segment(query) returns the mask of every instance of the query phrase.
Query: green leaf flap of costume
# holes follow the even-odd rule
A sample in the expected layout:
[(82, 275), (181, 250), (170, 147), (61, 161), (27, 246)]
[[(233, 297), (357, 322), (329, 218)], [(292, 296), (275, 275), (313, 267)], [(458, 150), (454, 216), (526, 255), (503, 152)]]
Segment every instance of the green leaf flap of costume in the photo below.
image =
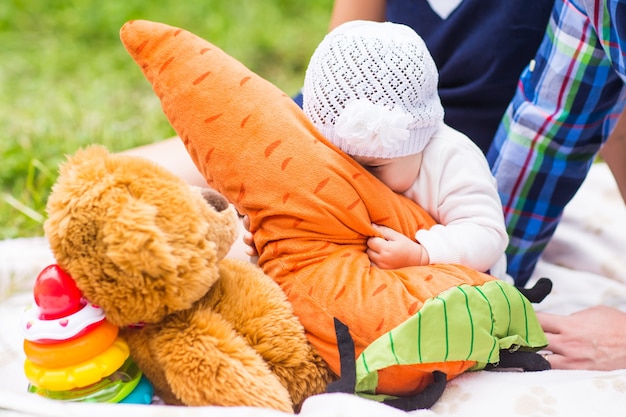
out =
[(373, 399), (383, 399), (388, 397), (374, 395), (378, 382), (378, 370), (391, 366), (453, 361), (473, 360), (477, 363), (471, 370), (481, 370), (489, 363), (498, 363), (500, 349), (512, 349), (539, 350), (547, 345), (547, 340), (535, 315), (532, 305), (514, 286), (502, 281), (491, 281), (479, 286), (463, 285), (451, 288), (426, 301), (422, 309), (403, 323), (377, 339), (361, 353), (357, 360), (357, 377), (356, 392)]

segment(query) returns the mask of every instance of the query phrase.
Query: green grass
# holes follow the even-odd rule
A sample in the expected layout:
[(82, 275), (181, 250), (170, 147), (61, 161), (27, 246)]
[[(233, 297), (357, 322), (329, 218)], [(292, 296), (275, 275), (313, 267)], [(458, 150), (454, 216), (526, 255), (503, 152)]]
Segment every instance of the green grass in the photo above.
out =
[(174, 135), (151, 88), (119, 40), (119, 28), (129, 19), (144, 19), (158, 21), (186, 29), (214, 43), (289, 94), (294, 94), (299, 88), (310, 55), (327, 30), (333, 0), (300, 1), (292, 0), (203, 0), (195, 2), (172, 0), (153, 2), (142, 0), (2, 0), (0, 6), (0, 154), (0, 239), (42, 235), (46, 199), (57, 175), (57, 168), (67, 155), (88, 144), (97, 143), (117, 151), (152, 142)]

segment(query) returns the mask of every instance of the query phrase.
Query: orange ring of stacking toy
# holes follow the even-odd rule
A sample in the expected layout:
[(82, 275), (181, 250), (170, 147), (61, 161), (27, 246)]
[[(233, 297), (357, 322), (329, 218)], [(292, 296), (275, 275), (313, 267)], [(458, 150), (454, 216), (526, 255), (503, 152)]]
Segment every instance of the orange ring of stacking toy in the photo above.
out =
[(111, 346), (103, 352), (95, 357), (80, 363), (66, 367), (50, 368), (42, 367), (33, 363), (27, 358), (24, 363), (24, 372), (27, 379), (34, 385), (40, 388), (56, 391), (63, 391), (86, 386), (94, 383), (111, 374), (121, 367), (129, 355), (129, 348), (126, 342), (122, 339), (118, 337)]
[(85, 334), (75, 338), (55, 343), (39, 343), (27, 340), (24, 340), (23, 346), (24, 352), (29, 360), (35, 364), (49, 368), (57, 368), (69, 366), (83, 362), (100, 354), (113, 344), (118, 334), (118, 327), (105, 320), (90, 331)]

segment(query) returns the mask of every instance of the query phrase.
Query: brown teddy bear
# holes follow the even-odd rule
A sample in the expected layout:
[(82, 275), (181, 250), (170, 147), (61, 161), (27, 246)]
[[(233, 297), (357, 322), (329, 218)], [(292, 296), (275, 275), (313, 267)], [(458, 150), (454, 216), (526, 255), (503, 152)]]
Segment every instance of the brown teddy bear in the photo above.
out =
[(255, 406), (295, 412), (308, 396), (324, 392), (333, 375), (305, 337), (303, 328), (278, 285), (257, 267), (244, 261), (224, 259), (236, 237), (237, 214), (225, 199), (215, 191), (191, 187), (168, 171), (142, 158), (109, 153), (104, 147), (93, 146), (78, 152), (60, 167), (60, 175), (49, 198), (44, 229), (57, 263), (72, 276), (85, 299), (103, 309), (108, 320), (122, 329), (120, 333), (128, 342), (132, 357), (154, 386), (156, 394), (167, 404), (190, 405)]

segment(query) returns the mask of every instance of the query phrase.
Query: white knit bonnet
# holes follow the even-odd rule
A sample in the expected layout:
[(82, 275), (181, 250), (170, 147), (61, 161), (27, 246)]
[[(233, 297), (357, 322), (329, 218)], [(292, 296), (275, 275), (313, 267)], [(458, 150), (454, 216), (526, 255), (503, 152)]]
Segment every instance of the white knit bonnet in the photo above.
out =
[(326, 35), (313, 54), (306, 72), (303, 89), (303, 110), (320, 132), (333, 143), (349, 155), (382, 158), (400, 157), (421, 152), (431, 137), (443, 121), (443, 110), (437, 90), (438, 74), (436, 66), (424, 42), (418, 34), (407, 26), (388, 22), (352, 21), (341, 25)]

